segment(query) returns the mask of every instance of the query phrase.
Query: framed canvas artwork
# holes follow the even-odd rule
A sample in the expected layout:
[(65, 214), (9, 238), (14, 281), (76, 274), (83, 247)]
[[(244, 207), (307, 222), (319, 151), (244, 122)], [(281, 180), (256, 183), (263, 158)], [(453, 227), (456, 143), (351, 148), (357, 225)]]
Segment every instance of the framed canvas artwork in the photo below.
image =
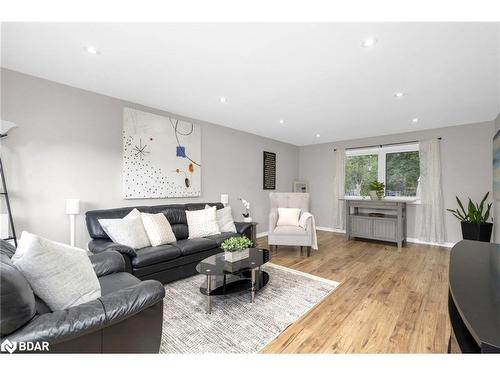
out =
[(191, 197), (201, 196), (201, 131), (199, 125), (129, 108), (124, 108), (123, 135), (123, 199)]

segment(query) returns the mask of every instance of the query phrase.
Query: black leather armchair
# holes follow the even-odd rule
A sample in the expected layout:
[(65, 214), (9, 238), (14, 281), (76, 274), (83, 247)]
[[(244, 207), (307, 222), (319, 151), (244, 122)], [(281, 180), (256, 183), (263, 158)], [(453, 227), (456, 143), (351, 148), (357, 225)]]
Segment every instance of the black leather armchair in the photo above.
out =
[(164, 289), (161, 283), (151, 280), (142, 282), (132, 275), (125, 272), (125, 260), (119, 253), (109, 250), (89, 256), (101, 286), (101, 298), (60, 311), (51, 311), (44, 302), (35, 296), (24, 276), (14, 267), (10, 259), (16, 249), (11, 244), (0, 240), (0, 264), (1, 268), (0, 297), (1, 312), (0, 317), (1, 341), (22, 342), (49, 342), (49, 352), (90, 353), (155, 353), (159, 351), (162, 330)]

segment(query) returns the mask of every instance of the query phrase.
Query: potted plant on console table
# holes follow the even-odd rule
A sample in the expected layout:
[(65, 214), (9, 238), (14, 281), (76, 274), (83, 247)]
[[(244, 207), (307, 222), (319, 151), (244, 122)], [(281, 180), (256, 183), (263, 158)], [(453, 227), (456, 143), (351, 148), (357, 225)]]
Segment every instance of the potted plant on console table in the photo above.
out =
[(490, 242), (493, 224), (494, 223), (488, 222), (492, 203), (490, 203), (485, 207), (486, 198), (487, 200), (489, 193), (488, 191), (480, 203), (473, 203), (469, 197), (467, 211), (465, 211), (463, 204), (457, 196), (456, 198), (459, 208), (455, 209), (446, 209), (460, 220), (462, 229), (463, 239), (474, 240), (485, 242)]
[(221, 247), (224, 251), (224, 256), (226, 261), (231, 262), (236, 262), (249, 257), (249, 249), (252, 245), (252, 241), (243, 235), (239, 237), (232, 237), (222, 242)]
[(383, 182), (379, 182), (375, 180), (376, 181), (371, 182), (369, 186), (369, 191), (370, 197), (371, 199), (380, 200), (384, 197), (385, 184)]

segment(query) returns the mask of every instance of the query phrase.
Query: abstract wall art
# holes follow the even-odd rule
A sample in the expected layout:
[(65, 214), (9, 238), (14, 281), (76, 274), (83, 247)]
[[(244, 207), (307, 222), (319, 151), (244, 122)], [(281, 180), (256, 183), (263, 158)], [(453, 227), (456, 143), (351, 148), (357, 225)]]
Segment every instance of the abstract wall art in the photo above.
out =
[(201, 130), (199, 125), (129, 108), (124, 108), (123, 143), (123, 199), (191, 197), (201, 196)]

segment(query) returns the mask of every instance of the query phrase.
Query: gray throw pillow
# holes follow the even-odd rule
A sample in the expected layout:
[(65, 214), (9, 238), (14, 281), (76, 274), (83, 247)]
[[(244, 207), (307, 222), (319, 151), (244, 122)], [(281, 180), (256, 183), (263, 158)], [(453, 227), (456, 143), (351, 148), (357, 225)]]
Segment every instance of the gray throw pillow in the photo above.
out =
[(85, 250), (59, 243), (24, 231), (21, 236), (17, 249), (12, 258), (13, 265), (25, 276), (32, 288), (34, 293), (48, 305), (52, 311), (63, 310), (98, 298), (102, 295), (99, 282), (89, 258)]

